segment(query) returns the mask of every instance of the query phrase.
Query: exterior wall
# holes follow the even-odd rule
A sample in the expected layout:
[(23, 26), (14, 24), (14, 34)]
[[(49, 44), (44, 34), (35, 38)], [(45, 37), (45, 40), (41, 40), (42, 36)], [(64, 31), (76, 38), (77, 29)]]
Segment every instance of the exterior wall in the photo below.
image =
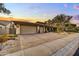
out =
[(13, 21), (12, 23), (11, 21), (9, 29), (9, 34), (16, 34), (16, 27)]
[(0, 27), (0, 34), (2, 34), (2, 27)]
[(9, 34), (16, 34), (16, 24), (15, 26), (14, 22), (12, 22), (7, 25), (6, 26), (6, 33)]
[(20, 25), (18, 23), (16, 26), (16, 34), (20, 34)]
[(36, 26), (36, 32), (39, 33), (40, 33), (40, 26)]
[(48, 27), (46, 27), (45, 30), (45, 32), (49, 32), (48, 29)]
[(25, 26), (21, 25), (20, 28), (20, 34), (29, 34), (36, 33), (36, 26)]
[(1, 25), (0, 26), (0, 34), (5, 34), (6, 32), (5, 26)]
[(43, 26), (37, 26), (36, 29), (37, 27), (36, 32), (39, 33), (44, 33), (45, 31), (45, 27)]
[(7, 26), (6, 24), (6, 33), (9, 34), (10, 22)]
[(44, 28), (42, 27), (40, 27), (40, 33), (43, 33), (44, 32)]

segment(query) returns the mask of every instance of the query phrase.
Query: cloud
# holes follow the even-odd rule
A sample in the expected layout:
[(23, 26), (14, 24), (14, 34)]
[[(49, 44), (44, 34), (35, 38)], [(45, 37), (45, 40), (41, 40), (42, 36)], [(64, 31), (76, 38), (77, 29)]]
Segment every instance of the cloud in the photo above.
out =
[(72, 7), (76, 10), (79, 10), (79, 5), (75, 5)]

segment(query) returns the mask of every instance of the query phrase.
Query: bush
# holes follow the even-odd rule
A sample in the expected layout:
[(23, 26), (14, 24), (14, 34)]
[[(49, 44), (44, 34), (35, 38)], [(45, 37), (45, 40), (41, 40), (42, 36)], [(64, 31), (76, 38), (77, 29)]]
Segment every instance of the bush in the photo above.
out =
[(16, 36), (17, 38), (17, 35), (11, 34), (2, 34), (4, 35), (0, 35), (0, 43), (2, 43), (8, 40), (14, 40), (15, 38)]

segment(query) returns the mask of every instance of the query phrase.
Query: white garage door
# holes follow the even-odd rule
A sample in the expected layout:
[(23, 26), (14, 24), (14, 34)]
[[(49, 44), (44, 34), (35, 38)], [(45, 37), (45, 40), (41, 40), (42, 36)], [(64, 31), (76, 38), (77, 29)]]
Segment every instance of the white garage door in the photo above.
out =
[(31, 34), (36, 33), (36, 27), (34, 26), (21, 26), (21, 34)]

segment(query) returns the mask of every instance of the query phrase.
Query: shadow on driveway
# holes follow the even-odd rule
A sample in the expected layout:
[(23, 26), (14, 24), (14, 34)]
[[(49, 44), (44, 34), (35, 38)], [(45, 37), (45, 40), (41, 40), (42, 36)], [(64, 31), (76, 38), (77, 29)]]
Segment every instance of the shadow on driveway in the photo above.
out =
[(73, 56), (79, 56), (79, 48), (78, 48)]

